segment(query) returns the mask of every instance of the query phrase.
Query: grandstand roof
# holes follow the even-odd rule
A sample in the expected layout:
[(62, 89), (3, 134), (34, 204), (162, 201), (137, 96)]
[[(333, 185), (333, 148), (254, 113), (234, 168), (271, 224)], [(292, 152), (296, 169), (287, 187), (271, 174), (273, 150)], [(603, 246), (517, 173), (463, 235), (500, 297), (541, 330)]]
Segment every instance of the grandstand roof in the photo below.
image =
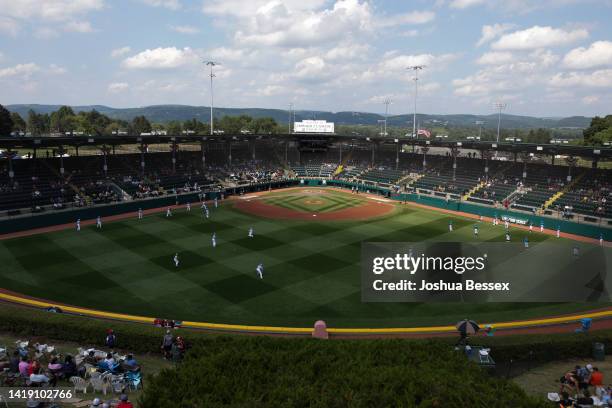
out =
[(495, 150), (516, 153), (523, 152), (550, 155), (568, 155), (594, 159), (612, 159), (612, 148), (604, 147), (524, 143), (515, 142), (467, 141), (445, 141), (422, 139), (383, 137), (357, 137), (353, 135), (327, 134), (277, 134), (273, 135), (251, 134), (221, 135), (162, 135), (140, 136), (116, 135), (100, 136), (66, 136), (16, 137), (0, 138), (0, 148), (4, 149), (17, 148), (50, 148), (62, 146), (81, 146), (124, 145), (146, 143), (146, 144), (181, 143), (208, 141), (248, 141), (270, 139), (279, 141), (288, 140), (307, 142), (312, 141), (326, 141), (332, 143), (343, 141), (367, 144), (373, 143), (382, 144), (391, 144), (400, 143), (409, 145), (468, 149), (479, 150)]

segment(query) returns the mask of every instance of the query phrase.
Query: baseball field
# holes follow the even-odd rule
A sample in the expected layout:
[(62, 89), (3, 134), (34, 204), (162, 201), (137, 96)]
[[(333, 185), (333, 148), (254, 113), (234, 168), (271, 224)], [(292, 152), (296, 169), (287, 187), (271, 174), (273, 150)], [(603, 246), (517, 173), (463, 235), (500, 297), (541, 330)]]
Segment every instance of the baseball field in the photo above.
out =
[[(51, 232), (0, 240), (0, 279), (5, 289), (41, 299), (100, 310), (171, 319), (219, 323), (310, 327), (315, 320), (324, 319), (332, 327), (389, 327), (446, 324), (468, 317), (482, 321), (507, 321), (594, 309), (595, 305), (586, 303), (498, 303), (488, 304), (362, 303), (360, 292), (360, 251), (362, 241), (383, 242), (428, 241), (472, 241), (474, 220), (383, 200), (379, 198), (326, 188), (303, 187), (229, 199), (219, 203), (218, 209), (208, 201), (210, 218), (206, 218), (198, 203), (194, 203), (189, 211), (183, 206), (174, 209), (169, 218), (164, 211), (147, 214), (140, 221), (134, 213), (123, 219), (104, 223), (101, 229), (88, 223), (78, 232), (72, 227)], [(504, 227), (482, 221), (478, 241), (504, 241)], [(534, 231), (529, 237), (532, 246), (555, 237)], [(520, 242), (527, 231), (513, 228), (512, 239)], [(257, 264), (263, 264), (263, 280), (256, 275)], [(453, 221), (454, 231), (448, 232), (449, 219)], [(216, 248), (212, 244), (212, 233), (216, 234)], [(180, 263), (176, 266), (173, 258), (176, 254)], [(255, 236), (247, 236), (251, 227)]]

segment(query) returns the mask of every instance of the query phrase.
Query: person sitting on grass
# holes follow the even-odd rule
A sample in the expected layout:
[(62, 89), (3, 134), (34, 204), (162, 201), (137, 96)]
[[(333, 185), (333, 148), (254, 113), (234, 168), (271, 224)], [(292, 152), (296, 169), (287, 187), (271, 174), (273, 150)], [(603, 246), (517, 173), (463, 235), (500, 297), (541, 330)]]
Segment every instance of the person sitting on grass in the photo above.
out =
[(30, 372), (30, 364), (26, 355), (21, 357), (21, 362), (19, 363), (18, 368), (19, 373), (22, 377), (26, 377), (29, 376)]
[(96, 357), (95, 358), (95, 353), (92, 349), (88, 354), (83, 361), (83, 363), (95, 366), (98, 364), (98, 361)]
[(122, 394), (120, 397), (120, 401), (116, 408), (133, 408), (133, 404), (130, 402), (129, 401), (128, 397), (126, 394)]
[(109, 371), (114, 371), (115, 367), (115, 361), (112, 354), (111, 353), (107, 353), (106, 358), (102, 361), (99, 364), (101, 368), (106, 369)]
[(9, 366), (10, 370), (9, 371), (14, 374), (19, 373), (20, 357), (20, 353), (16, 350), (15, 350), (12, 355), (10, 359)]
[(135, 371), (139, 369), (138, 363), (132, 354), (128, 354), (122, 365), (124, 370), (127, 371)]
[(105, 344), (107, 347), (112, 349), (116, 347), (117, 343), (117, 338), (113, 330), (112, 329), (108, 329), (106, 338), (105, 339)]
[(601, 373), (597, 367), (593, 367), (592, 370), (593, 370), (590, 377), (590, 384), (594, 389), (594, 393), (599, 396), (603, 393), (604, 390), (603, 373)]
[(39, 367), (35, 369), (35, 371), (29, 376), (30, 382), (34, 385), (48, 385), (50, 381), (49, 377), (43, 374), (41, 374), (41, 371)]
[[(79, 376), (82, 374), (79, 371), (73, 358), (71, 355), (66, 355), (65, 359), (64, 360), (62, 372), (65, 378), (69, 378), (73, 376)], [(84, 370), (83, 373), (84, 375)]]
[(560, 379), (560, 393), (567, 392), (572, 395), (578, 393), (578, 381), (576, 377), (575, 371), (570, 371), (566, 373)]

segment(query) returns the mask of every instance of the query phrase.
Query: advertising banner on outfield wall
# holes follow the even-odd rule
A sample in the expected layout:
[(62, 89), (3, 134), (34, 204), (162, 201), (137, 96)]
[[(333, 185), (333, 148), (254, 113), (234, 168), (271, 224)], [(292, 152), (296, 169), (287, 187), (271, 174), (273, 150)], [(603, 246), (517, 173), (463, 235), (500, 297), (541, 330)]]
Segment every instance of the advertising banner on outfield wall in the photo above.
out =
[(469, 302), (473, 303), (496, 302), (612, 302), (612, 249), (590, 244), (560, 240), (552, 242), (491, 243), (487, 242), (405, 242), (384, 243), (363, 242), (361, 254), (361, 283), (362, 302)]

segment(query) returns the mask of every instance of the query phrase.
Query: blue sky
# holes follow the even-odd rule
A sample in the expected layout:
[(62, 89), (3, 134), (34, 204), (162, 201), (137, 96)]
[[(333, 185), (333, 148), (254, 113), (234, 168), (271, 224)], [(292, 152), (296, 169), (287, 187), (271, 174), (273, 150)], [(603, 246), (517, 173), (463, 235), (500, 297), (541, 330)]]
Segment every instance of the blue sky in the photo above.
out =
[(220, 62), (214, 82), (216, 106), (286, 108), (292, 102), (296, 109), (384, 112), (383, 100), (390, 98), (390, 114), (411, 112), (414, 87), (413, 75), (405, 69), (411, 65), (426, 65), (419, 78), (419, 113), (492, 113), (495, 101), (507, 103), (507, 113), (545, 116), (612, 114), (612, 0), (425, 0), (403, 1), (381, 0), (122, 0), (0, 0), (0, 103), (103, 104), (119, 108), (170, 103), (208, 106), (210, 99), (209, 78), (202, 61), (211, 59)]

